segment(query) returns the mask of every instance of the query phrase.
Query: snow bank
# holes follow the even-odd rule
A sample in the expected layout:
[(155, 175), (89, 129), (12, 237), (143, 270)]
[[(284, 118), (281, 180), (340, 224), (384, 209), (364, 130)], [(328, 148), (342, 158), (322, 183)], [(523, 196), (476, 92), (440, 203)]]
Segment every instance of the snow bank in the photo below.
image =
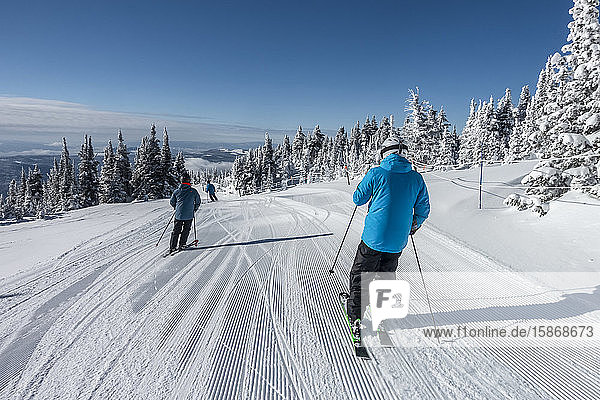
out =
[[(432, 208), (430, 217), (425, 224), (432, 226), (446, 234), (520, 271), (597, 271), (600, 258), (600, 202), (583, 193), (569, 192), (553, 203), (551, 208), (543, 218), (531, 212), (521, 212), (505, 203), (505, 198), (522, 205), (545, 207), (535, 196), (528, 196), (521, 190), (514, 188), (531, 169), (531, 163), (524, 163), (485, 167), (484, 175), (483, 210), (478, 210), (478, 170), (437, 172), (433, 175), (425, 173), (424, 177), (428, 185)], [(558, 173), (557, 169), (543, 168), (543, 173), (550, 174)]]
[(105, 204), (84, 209), (71, 211), (59, 217), (45, 220), (37, 220), (2, 226), (0, 230), (0, 278), (25, 271), (36, 272), (41, 268), (45, 268), (46, 262), (56, 258), (68, 256), (69, 251), (84, 246), (95, 239), (102, 242), (101, 237), (115, 235), (122, 231), (134, 230), (147, 223), (152, 219), (165, 214), (167, 220), (169, 209), (165, 206), (167, 200), (122, 204)]

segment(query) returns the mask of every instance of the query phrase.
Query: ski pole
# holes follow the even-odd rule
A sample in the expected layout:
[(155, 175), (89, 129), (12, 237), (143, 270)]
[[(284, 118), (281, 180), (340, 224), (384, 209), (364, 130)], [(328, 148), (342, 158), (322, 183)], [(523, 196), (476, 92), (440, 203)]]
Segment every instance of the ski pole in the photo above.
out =
[(335, 258), (331, 268), (329, 271), (330, 275), (334, 273), (334, 268), (338, 259), (340, 253), (344, 242), (347, 235), (358, 206), (355, 205), (353, 212), (351, 217), (344, 235), (341, 242)]
[[(429, 298), (427, 289), (420, 264), (414, 240), (412, 233), (410, 236), (416, 259), (416, 260), (418, 267), (422, 280), (423, 285), (425, 290), (427, 302), (432, 319), (434, 327), (434, 332), (438, 332), (434, 316)], [(440, 344), (440, 340), (438, 335), (436, 333), (436, 339), (437, 337), (438, 344)]]
[(175, 211), (174, 211), (169, 221), (165, 227), (165, 228), (162, 233), (155, 247), (157, 247), (159, 244), (163, 236), (171, 222), (175, 214)]
[(197, 235), (196, 228), (195, 213), (194, 214), (193, 220), (194, 224), (194, 232), (195, 242), (197, 245)]

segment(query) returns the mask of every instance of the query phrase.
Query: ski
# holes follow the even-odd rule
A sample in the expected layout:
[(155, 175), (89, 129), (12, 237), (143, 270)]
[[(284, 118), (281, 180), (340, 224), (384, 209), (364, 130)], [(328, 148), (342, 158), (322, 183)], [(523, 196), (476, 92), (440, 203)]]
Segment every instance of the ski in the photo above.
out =
[(191, 249), (192, 248), (197, 246), (198, 244), (198, 240), (195, 240), (191, 242), (190, 243), (185, 245), (182, 249), (183, 250)]
[(351, 324), (347, 313), (346, 304), (349, 298), (349, 294), (342, 291), (339, 295), (339, 299), (347, 322), (351, 340), (353, 345), (355, 354), (358, 358), (365, 359), (371, 359), (371, 358), (365, 346), (362, 346), (361, 340), (353, 335), (352, 330)]
[(179, 248), (177, 252), (193, 249), (198, 245), (198, 242), (199, 241), (195, 240), (190, 243), (180, 248)]
[(165, 258), (175, 253), (176, 252), (175, 250), (171, 251), (170, 249), (168, 250), (164, 253), (162, 255), (163, 258)]
[(181, 248), (172, 250), (167, 250), (161, 257), (165, 258), (169, 256), (173, 256), (181, 251), (190, 249), (198, 245), (198, 240), (195, 240), (187, 244)]

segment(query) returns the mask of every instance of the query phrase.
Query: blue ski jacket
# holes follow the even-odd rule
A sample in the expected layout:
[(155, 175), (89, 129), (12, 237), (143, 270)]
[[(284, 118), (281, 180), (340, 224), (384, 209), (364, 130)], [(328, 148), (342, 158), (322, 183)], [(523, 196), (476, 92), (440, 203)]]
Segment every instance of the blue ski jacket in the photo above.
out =
[(173, 193), (170, 200), (170, 204), (175, 210), (175, 219), (180, 220), (189, 220), (193, 219), (195, 213), (198, 209), (201, 203), (201, 199), (197, 190), (191, 187), (191, 185), (182, 183)]
[(370, 169), (360, 183), (353, 195), (353, 201), (358, 206), (363, 205), (370, 201), (367, 215), (365, 219), (362, 241), (370, 248), (382, 252), (397, 253), (403, 250), (407, 243), (413, 220), (420, 226), (429, 215), (430, 209), (429, 198), (426, 186), (421, 174), (412, 170), (412, 166), (408, 160), (397, 154), (391, 154), (381, 161), (380, 166)]
[(206, 187), (205, 191), (209, 193), (210, 194), (214, 194), (215, 192), (215, 186), (212, 184), (208, 184)]

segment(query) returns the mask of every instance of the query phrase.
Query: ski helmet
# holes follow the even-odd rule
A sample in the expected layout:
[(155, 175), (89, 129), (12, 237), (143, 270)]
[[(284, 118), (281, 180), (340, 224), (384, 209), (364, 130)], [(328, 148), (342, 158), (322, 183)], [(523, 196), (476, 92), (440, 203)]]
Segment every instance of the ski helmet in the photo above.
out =
[(180, 178), (180, 182), (183, 183), (190, 183), (190, 177), (188, 173), (183, 173)]
[(389, 136), (383, 143), (381, 147), (379, 152), (382, 159), (383, 159), (392, 154), (397, 154), (401, 156), (406, 158), (408, 155), (408, 147), (404, 140), (396, 136)]

